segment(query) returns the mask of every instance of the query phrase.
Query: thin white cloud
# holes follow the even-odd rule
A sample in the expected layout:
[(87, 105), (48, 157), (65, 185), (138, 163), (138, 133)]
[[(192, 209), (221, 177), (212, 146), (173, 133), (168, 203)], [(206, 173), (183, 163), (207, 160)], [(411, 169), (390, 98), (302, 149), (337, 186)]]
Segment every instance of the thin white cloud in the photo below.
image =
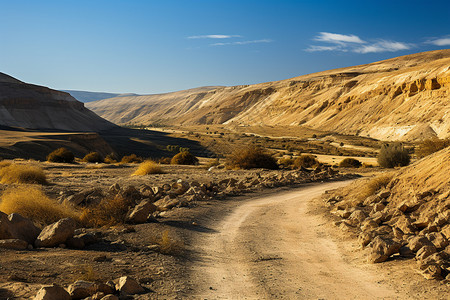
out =
[(326, 43), (325, 45), (311, 45), (304, 51), (311, 52), (336, 51), (345, 52), (351, 52), (364, 54), (366, 53), (393, 52), (411, 49), (414, 45), (396, 41), (378, 40), (370, 41), (366, 41), (355, 35), (351, 34), (348, 35), (335, 33), (319, 32), (317, 36), (313, 39), (314, 41)]
[(237, 45), (243, 45), (259, 43), (269, 43), (273, 42), (273, 40), (267, 39), (262, 39), (258, 40), (254, 40), (242, 41), (230, 42), (226, 42), (214, 43), (209, 46), (218, 46)]
[(432, 44), (438, 46), (450, 46), (450, 36), (445, 37), (439, 38), (430, 41), (427, 43)]
[(211, 35), (199, 35), (186, 37), (189, 39), (224, 39), (235, 38), (239, 38), (243, 36), (237, 35), (228, 35), (215, 34)]
[(319, 35), (314, 38), (315, 41), (325, 42), (336, 43), (340, 44), (343, 43), (356, 43), (361, 44), (366, 43), (366, 42), (362, 40), (357, 36), (352, 34), (350, 35), (341, 34), (325, 32), (319, 32)]
[(371, 44), (367, 45), (363, 45), (354, 49), (353, 48), (353, 52), (360, 53), (368, 53), (389, 52), (394, 52), (403, 50), (407, 50), (411, 48), (411, 45), (405, 43), (393, 41), (389, 41), (381, 40), (381, 41)]

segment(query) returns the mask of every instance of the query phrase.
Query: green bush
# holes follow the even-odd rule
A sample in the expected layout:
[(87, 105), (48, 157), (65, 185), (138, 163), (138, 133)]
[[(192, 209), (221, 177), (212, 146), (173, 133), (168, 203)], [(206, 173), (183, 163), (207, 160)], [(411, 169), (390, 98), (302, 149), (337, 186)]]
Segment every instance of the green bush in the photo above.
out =
[(345, 158), (345, 159), (341, 161), (339, 165), (340, 167), (351, 168), (358, 168), (362, 166), (362, 164), (359, 160), (352, 158)]
[(171, 160), (171, 164), (186, 165), (194, 165), (198, 164), (199, 160), (192, 154), (188, 151), (184, 151), (180, 152), (174, 156), (173, 156)]
[(67, 149), (63, 147), (61, 148), (59, 148), (52, 152), (47, 156), (47, 161), (51, 162), (64, 163), (73, 163), (75, 158), (73, 153)]
[(302, 168), (300, 167), (307, 168), (311, 168), (315, 166), (319, 165), (319, 161), (312, 155), (302, 155), (300, 156), (294, 160), (294, 166), (297, 168)]
[(422, 158), (450, 146), (450, 139), (443, 140), (436, 138), (435, 139), (431, 139), (425, 140), (419, 144), (419, 145), (415, 151), (416, 154), (418, 158)]
[(227, 164), (229, 167), (243, 169), (261, 168), (270, 169), (278, 169), (278, 165), (275, 159), (269, 154), (264, 151), (261, 147), (255, 146), (250, 146), (243, 149), (237, 149), (229, 156), (227, 160)]
[(82, 160), (83, 162), (96, 163), (100, 163), (104, 162), (103, 157), (97, 152), (89, 152)]
[(387, 168), (391, 168), (408, 165), (410, 162), (410, 156), (407, 150), (403, 146), (402, 144), (398, 143), (392, 143), (390, 144), (384, 144), (380, 150), (377, 158), (378, 164), (382, 167)]

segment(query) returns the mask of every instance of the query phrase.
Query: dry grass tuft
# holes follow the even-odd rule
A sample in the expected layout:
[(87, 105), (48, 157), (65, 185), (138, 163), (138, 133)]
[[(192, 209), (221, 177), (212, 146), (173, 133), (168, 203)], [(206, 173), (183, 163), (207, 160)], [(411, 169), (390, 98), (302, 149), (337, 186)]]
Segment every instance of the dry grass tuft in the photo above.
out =
[(104, 279), (100, 272), (96, 271), (92, 265), (90, 264), (86, 264), (79, 266), (76, 268), (76, 272), (73, 279), (74, 281), (81, 280), (92, 282), (102, 282), (105, 280)]
[(84, 208), (79, 218), (80, 222), (83, 226), (92, 227), (114, 226), (115, 225), (123, 224), (130, 207), (133, 205), (132, 201), (124, 198), (116, 196), (116, 197), (112, 199), (104, 198), (97, 206)]
[(268, 169), (278, 169), (278, 165), (274, 157), (273, 157), (263, 149), (257, 146), (250, 146), (243, 149), (238, 149), (231, 154), (227, 159), (227, 165), (232, 168), (241, 169), (263, 168)]
[(196, 157), (188, 151), (182, 151), (177, 154), (173, 156), (171, 160), (171, 164), (184, 165), (197, 165), (199, 161), (197, 157)]
[(0, 183), (7, 184), (15, 184), (13, 183), (20, 184), (47, 184), (46, 176), (44, 172), (40, 167), (36, 166), (28, 165), (10, 164), (2, 167), (0, 165)]
[(139, 157), (135, 154), (130, 154), (132, 155), (124, 156), (123, 156), (120, 162), (121, 163), (140, 163), (144, 160), (140, 157)]
[(308, 154), (306, 155), (301, 155), (294, 160), (294, 164), (293, 165), (297, 168), (302, 168), (300, 167), (307, 168), (311, 168), (319, 165), (320, 164), (318, 160), (317, 160), (315, 156)]
[(75, 158), (73, 153), (67, 149), (63, 147), (57, 149), (52, 152), (47, 156), (47, 160), (50, 162), (65, 163), (73, 163)]
[(358, 194), (358, 198), (362, 200), (363, 200), (372, 195), (373, 195), (380, 190), (386, 187), (392, 179), (393, 178), (393, 174), (391, 173), (387, 173), (389, 174), (383, 174), (370, 179), (361, 187), (360, 186), (360, 190)]
[(184, 243), (170, 234), (169, 230), (165, 230), (162, 234), (160, 239), (156, 242), (159, 244), (160, 248), (160, 252), (164, 254), (177, 256), (181, 255), (184, 251)]
[(450, 146), (450, 139), (443, 140), (436, 138), (434, 139), (430, 139), (422, 141), (416, 149), (415, 152), (418, 158), (422, 158)]
[(142, 162), (137, 169), (133, 174), (133, 175), (144, 176), (142, 175), (157, 174), (162, 174), (164, 173), (160, 165), (157, 163), (151, 160), (147, 160), (143, 162)]
[(97, 152), (91, 152), (87, 154), (86, 154), (82, 160), (83, 162), (96, 163), (103, 163), (104, 161), (103, 157)]
[(57, 221), (63, 218), (70, 217), (77, 219), (78, 213), (73, 208), (59, 203), (46, 196), (42, 190), (34, 186), (21, 186), (19, 187), (11, 188), (4, 191), (0, 198), (0, 211), (1, 211), (7, 214), (18, 213), (27, 218), (28, 218), (41, 225), (47, 225)]

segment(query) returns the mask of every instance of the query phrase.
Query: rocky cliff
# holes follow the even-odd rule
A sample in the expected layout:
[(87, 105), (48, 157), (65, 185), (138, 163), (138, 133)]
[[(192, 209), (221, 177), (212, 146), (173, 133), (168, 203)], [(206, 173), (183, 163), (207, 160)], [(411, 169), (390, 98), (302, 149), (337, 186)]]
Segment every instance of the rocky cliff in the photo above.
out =
[(0, 125), (12, 127), (19, 127), (31, 129), (44, 129), (57, 130), (80, 131), (99, 131), (115, 127), (113, 124), (103, 119), (85, 107), (83, 103), (79, 102), (67, 93), (54, 90), (44, 87), (25, 83), (0, 72)]
[(431, 137), (450, 138), (450, 50), (438, 50), (399, 57), (370, 64), (315, 73), (281, 81), (250, 85), (184, 91), (160, 95), (115, 98), (89, 103), (88, 107), (110, 121), (119, 124), (131, 123), (138, 124), (159, 123), (192, 125), (197, 124), (264, 125), (272, 126), (276, 125), (305, 126), (310, 128), (347, 134), (366, 136), (384, 140), (417, 140)]

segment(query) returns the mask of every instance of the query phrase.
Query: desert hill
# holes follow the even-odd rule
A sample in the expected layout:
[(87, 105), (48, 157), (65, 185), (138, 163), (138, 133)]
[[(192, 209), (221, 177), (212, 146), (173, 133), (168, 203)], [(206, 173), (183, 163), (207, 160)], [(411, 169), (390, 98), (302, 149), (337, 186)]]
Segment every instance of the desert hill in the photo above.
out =
[(99, 131), (115, 127), (113, 124), (103, 119), (85, 107), (84, 104), (78, 101), (67, 93), (50, 89), (46, 87), (29, 84), (20, 81), (6, 74), (0, 73), (0, 126), (19, 127), (30, 129), (63, 130), (72, 131)]
[(84, 103), (88, 102), (117, 97), (130, 96), (138, 96), (137, 94), (131, 93), (126, 93), (120, 94), (116, 93), (98, 92), (83, 91), (71, 90), (62, 90), (60, 91), (68, 93), (72, 96), (79, 101)]
[(417, 140), (431, 137), (450, 138), (450, 49), (408, 55), (370, 64), (325, 71), (280, 81), (249, 85), (188, 90), (167, 94), (114, 98), (88, 103), (87, 107), (108, 120), (117, 124), (180, 124), (187, 125), (210, 124), (275, 126), (273, 125), (303, 126), (319, 130), (332, 131), (343, 134), (366, 136), (384, 140)]

